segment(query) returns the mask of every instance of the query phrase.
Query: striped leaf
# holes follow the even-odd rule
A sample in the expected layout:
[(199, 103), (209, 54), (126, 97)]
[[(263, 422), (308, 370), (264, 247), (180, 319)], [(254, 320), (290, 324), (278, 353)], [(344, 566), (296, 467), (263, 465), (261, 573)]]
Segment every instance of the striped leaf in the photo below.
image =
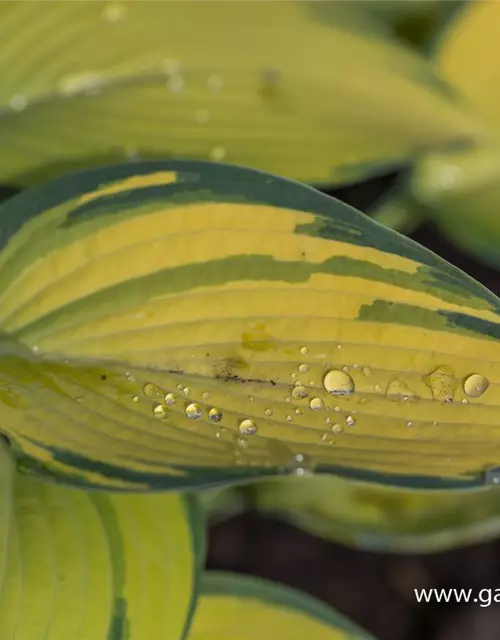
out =
[(246, 3), (138, 2), (60, 2), (56, 1), (0, 2), (0, 140), (0, 180), (24, 184), (73, 169), (136, 157), (184, 157), (230, 161), (317, 183), (347, 182), (407, 161), (424, 148), (479, 135), (482, 129), (436, 76), (426, 62), (397, 43), (376, 35), (381, 29), (349, 3), (273, 2)]
[(13, 519), (7, 548), (0, 546), (0, 563), (6, 560), (6, 572), (0, 584), (0, 626), (2, 640), (150, 640), (155, 639), (182, 640), (189, 624), (203, 558), (202, 530), (194, 504), (175, 494), (149, 495), (118, 495), (67, 488), (18, 475), (15, 481)]
[(491, 130), (482, 139), (480, 143), (472, 148), (463, 148), (444, 153), (434, 153), (421, 160), (415, 168), (412, 181), (412, 189), (415, 197), (428, 206), (429, 213), (449, 239), (466, 252), (472, 254), (479, 260), (495, 267), (500, 267), (500, 226), (498, 214), (500, 203), (500, 146), (497, 141), (500, 124), (500, 69), (497, 62), (500, 51), (499, 39), (500, 3), (479, 1), (466, 3), (444, 34), (436, 51), (435, 58), (439, 72), (463, 95)]
[(309, 187), (251, 170), (215, 164), (177, 161), (115, 166), (65, 177), (15, 196), (0, 208), (0, 330), (1, 428), (23, 468), (81, 485), (122, 489), (181, 488), (210, 485), (278, 473), (304, 474), (316, 470), (407, 485), (462, 486), (493, 480), (500, 457), (498, 432), (500, 393), (500, 300), (465, 274), (413, 242), (377, 224), (355, 210)]
[(300, 640), (309, 637), (319, 640), (370, 640), (371, 636), (344, 618), (324, 604), (305, 594), (285, 586), (256, 578), (226, 573), (207, 572), (202, 579), (202, 593), (187, 640), (211, 640), (215, 638), (238, 638), (238, 640), (253, 640), (257, 638), (264, 640), (272, 640), (279, 638), (285, 640)]
[(370, 551), (417, 553), (440, 551), (496, 538), (500, 532), (500, 487), (494, 486), (467, 491), (443, 490), (439, 491), (411, 490), (353, 481), (331, 476), (315, 476), (304, 478), (282, 478), (254, 484), (247, 491), (251, 507), (266, 513), (279, 516), (313, 535)]

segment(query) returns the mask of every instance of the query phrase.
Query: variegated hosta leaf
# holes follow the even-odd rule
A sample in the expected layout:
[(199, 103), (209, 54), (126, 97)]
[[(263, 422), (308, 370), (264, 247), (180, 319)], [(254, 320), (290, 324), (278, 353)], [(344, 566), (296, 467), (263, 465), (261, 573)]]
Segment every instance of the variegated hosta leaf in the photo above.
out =
[(187, 640), (211, 640), (215, 638), (236, 638), (240, 640), (253, 640), (257, 638), (268, 640), (279, 638), (285, 640), (300, 640), (309, 637), (319, 640), (371, 640), (371, 636), (327, 606), (308, 595), (280, 584), (247, 576), (225, 573), (206, 572), (202, 578), (202, 591), (189, 635)]
[(8, 450), (6, 443), (0, 438), (0, 592), (1, 592), (5, 577), (6, 555), (11, 525), (12, 511), (13, 483), (14, 466), (13, 459)]
[(477, 490), (461, 491), (446, 490), (442, 491), (411, 490), (353, 481), (331, 476), (315, 476), (304, 478), (282, 478), (256, 483), (249, 490), (252, 496), (250, 503), (253, 508), (280, 516), (314, 535), (373, 551), (402, 552), (408, 553), (433, 552), (495, 538), (500, 532), (500, 490), (498, 486), (483, 487)]
[(13, 515), (8, 544), (0, 546), (0, 564), (6, 563), (4, 580), (0, 582), (0, 626), (2, 640), (150, 640), (154, 639), (181, 640), (185, 636), (191, 617), (203, 560), (203, 531), (197, 509), (191, 501), (176, 494), (126, 495), (87, 492), (17, 475), (15, 481)]
[(463, 250), (474, 255), (477, 259), (496, 267), (500, 267), (500, 226), (498, 212), (500, 201), (500, 145), (499, 141), (500, 123), (500, 73), (497, 60), (500, 53), (499, 35), (500, 3), (479, 0), (466, 3), (456, 19), (445, 32), (436, 51), (436, 64), (440, 73), (456, 87), (492, 128), (477, 147), (460, 149), (446, 153), (434, 153), (424, 158), (416, 166), (412, 181), (412, 189), (415, 197), (428, 206), (430, 215), (438, 224), (446, 236)]
[(403, 484), (460, 485), (484, 482), (483, 472), (500, 464), (500, 365), (500, 300), (465, 274), (413, 242), (377, 224), (355, 210), (311, 188), (251, 170), (215, 164), (178, 161), (116, 166), (69, 176), (17, 196), (0, 207), (0, 328), (3, 332), (0, 361), (1, 427), (23, 467), (88, 486), (144, 489), (214, 484), (281, 472), (304, 474), (315, 469)]
[(52, 2), (0, 2), (0, 140), (0, 180), (26, 184), (40, 181), (40, 177), (134, 156), (209, 158), (247, 165), (315, 183), (352, 181), (402, 163), (425, 148), (481, 134), (482, 128), (423, 60), (396, 43), (376, 35), (381, 30), (349, 3), (273, 2)]

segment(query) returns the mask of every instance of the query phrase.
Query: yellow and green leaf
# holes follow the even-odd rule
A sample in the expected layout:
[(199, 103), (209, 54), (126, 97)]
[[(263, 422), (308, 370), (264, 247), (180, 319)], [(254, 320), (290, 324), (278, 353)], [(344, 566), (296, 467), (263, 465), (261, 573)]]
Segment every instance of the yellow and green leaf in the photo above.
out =
[[(181, 640), (185, 637), (194, 608), (198, 586), (198, 579), (204, 560), (203, 526), (195, 503), (177, 494), (123, 495), (84, 491), (17, 475), (15, 479), (12, 521), (7, 545), (0, 546), (0, 565), (6, 564), (4, 579), (0, 583), (0, 627), (2, 640), (148, 640), (155, 638)], [(0, 517), (0, 530), (4, 521)]]
[(211, 640), (215, 638), (238, 638), (238, 640), (252, 640), (257, 637), (263, 640), (301, 640), (307, 636), (318, 640), (370, 640), (371, 636), (326, 605), (308, 595), (286, 586), (253, 577), (230, 574), (206, 572), (203, 577), (201, 594), (193, 623), (188, 636), (188, 640)]
[(283, 518), (313, 535), (372, 551), (415, 553), (433, 552), (492, 539), (500, 534), (500, 487), (494, 486), (466, 491), (438, 490), (412, 490), (354, 481), (331, 476), (315, 476), (299, 478), (282, 478), (256, 483), (247, 489), (246, 495), (251, 507)]
[(11, 523), (12, 513), (13, 481), (14, 467), (13, 459), (8, 450), (7, 443), (0, 437), (0, 593), (4, 582), (7, 551), (9, 540), (9, 535)]
[(249, 3), (131, 2), (38, 2), (0, 2), (0, 137), (2, 141), (0, 181), (27, 184), (77, 168), (136, 157), (183, 157), (221, 160), (249, 166), (316, 183), (341, 183), (358, 179), (407, 162), (424, 148), (479, 136), (484, 129), (421, 57), (380, 34), (380, 28), (350, 3), (272, 2)]
[(500, 200), (500, 73), (497, 61), (500, 51), (499, 39), (500, 3), (479, 0), (466, 3), (442, 37), (435, 53), (435, 63), (438, 71), (464, 98), (476, 111), (490, 129), (475, 145), (430, 154), (417, 163), (412, 177), (412, 191), (415, 197), (428, 207), (428, 212), (449, 239), (466, 252), (472, 254), (479, 260), (495, 267), (500, 267), (500, 225), (498, 215)]
[(500, 300), (478, 283), (424, 248), (310, 187), (251, 170), (212, 163), (178, 161), (122, 165), (75, 174), (24, 192), (0, 207), (0, 349), (0, 430), (8, 437), (20, 465), (31, 472), (51, 475), (77, 485), (130, 490), (207, 486), (281, 473), (305, 474), (314, 470), (405, 485), (466, 486), (493, 480), (500, 461)]

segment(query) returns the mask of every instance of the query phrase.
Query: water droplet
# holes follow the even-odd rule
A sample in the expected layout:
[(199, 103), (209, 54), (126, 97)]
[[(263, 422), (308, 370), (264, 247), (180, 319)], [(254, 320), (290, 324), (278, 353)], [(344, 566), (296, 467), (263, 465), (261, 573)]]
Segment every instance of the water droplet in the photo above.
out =
[(347, 415), (345, 419), (347, 425), (349, 426), (353, 426), (356, 424), (356, 420), (350, 415)]
[(220, 422), (223, 416), (222, 412), (217, 408), (213, 407), (209, 410), (208, 414), (209, 418), (212, 422)]
[(119, 2), (112, 2), (105, 5), (101, 15), (104, 21), (110, 24), (115, 24), (125, 18), (127, 14), (128, 9), (125, 5)]
[(58, 84), (58, 89), (60, 93), (66, 96), (72, 96), (81, 93), (89, 95), (98, 93), (107, 80), (102, 75), (102, 74), (94, 72), (87, 72), (65, 77), (60, 80)]
[(272, 416), (273, 414), (273, 413), (272, 409), (268, 408), (265, 411), (265, 415), (268, 416)]
[(309, 368), (308, 365), (303, 363), (299, 365), (298, 369), (300, 373), (305, 373), (307, 372)]
[(25, 95), (21, 94), (14, 94), (9, 101), (9, 105), (12, 110), (17, 111), (22, 111), (27, 107), (28, 101)]
[(222, 88), (224, 83), (223, 80), (222, 76), (221, 76), (217, 74), (212, 74), (214, 75), (209, 76), (207, 80), (207, 85), (210, 90), (214, 93), (219, 93)]
[(188, 418), (193, 419), (197, 419), (201, 417), (202, 413), (202, 408), (199, 404), (195, 403), (190, 403), (185, 409), (185, 413)]
[(177, 400), (176, 396), (172, 393), (168, 393), (165, 397), (165, 402), (167, 405), (168, 406), (172, 406), (176, 404)]
[(464, 398), (461, 400), (462, 404), (468, 404), (469, 401), (465, 398)]
[(479, 397), (485, 393), (489, 386), (489, 382), (487, 378), (480, 374), (470, 374), (464, 381), (463, 387), (466, 394), (471, 397)]
[(406, 427), (411, 428), (413, 425), (412, 421), (408, 421), (406, 424)]
[(250, 403), (254, 403), (255, 402), (255, 398), (253, 396), (249, 396), (249, 398), (248, 398)]
[(342, 432), (343, 431), (343, 427), (339, 423), (335, 423), (337, 424), (332, 425), (331, 429), (333, 433), (338, 434)]
[(224, 439), (227, 433), (227, 429), (223, 427), (219, 427), (219, 428), (216, 434), (216, 438), (219, 439)]
[(85, 400), (81, 397), (77, 397), (79, 398), (76, 398), (76, 401), (79, 403), (83, 403), (84, 401)]
[(237, 443), (239, 447), (244, 449), (248, 448), (248, 441), (246, 438), (242, 437), (241, 437), (237, 439)]
[(296, 379), (297, 377), (297, 373), (295, 372), (291, 372), (291, 374), (290, 374), (292, 378), (292, 379)]
[(295, 414), (298, 415), (302, 415), (302, 413), (301, 409), (297, 408), (295, 410)]
[(300, 353), (303, 355), (307, 355), (308, 353), (308, 348), (304, 346), (302, 348), (301, 346)]
[(135, 395), (132, 397), (132, 401), (135, 403), (138, 403), (139, 401), (139, 396)]
[(256, 434), (258, 430), (257, 426), (253, 420), (249, 419), (244, 419), (239, 423), (238, 428), (240, 434), (245, 435), (252, 435)]
[(182, 76), (178, 74), (172, 74), (168, 79), (166, 84), (169, 90), (175, 93), (180, 93), (184, 90), (185, 82)]
[(438, 401), (444, 403), (452, 403), (456, 386), (456, 383), (453, 370), (448, 365), (441, 365), (435, 369), (428, 375), (423, 377), (424, 382), (430, 389), (434, 398)]
[(341, 412), (341, 407), (337, 405), (337, 406), (334, 407), (334, 411), (337, 412)]
[(182, 391), (183, 387), (183, 385), (181, 384), (179, 384), (175, 387), (179, 390)]
[(494, 467), (492, 468), (487, 470), (484, 475), (485, 475), (485, 483), (492, 485), (490, 484), (496, 485), (500, 484), (500, 467)]
[(293, 387), (292, 393), (292, 397), (296, 399), (299, 398), (306, 398), (308, 395), (308, 391), (304, 386), (300, 385)]
[(310, 399), (309, 405), (311, 409), (311, 410), (316, 411), (322, 410), (324, 408), (324, 404), (321, 398), (317, 397)]
[(374, 391), (377, 393), (382, 393), (383, 391), (382, 387), (378, 384), (375, 384), (374, 387)]
[(325, 443), (332, 443), (331, 436), (329, 433), (325, 432), (326, 433), (323, 433), (321, 437), (321, 441)]
[(286, 402), (289, 403), (291, 402), (291, 397), (289, 396), (288, 395), (285, 399)]
[(205, 124), (209, 121), (210, 117), (210, 113), (209, 111), (205, 109), (200, 109), (202, 110), (197, 110), (195, 114), (195, 119), (198, 124)]
[(187, 386), (182, 389), (184, 394), (184, 395), (188, 396), (191, 395), (191, 389)]
[(164, 398), (164, 393), (162, 389), (155, 384), (151, 383), (146, 383), (143, 388), (143, 392), (147, 397), (151, 398), (160, 397)]
[(293, 420), (292, 416), (287, 416), (286, 419), (287, 422), (293, 422)]
[(401, 381), (396, 378), (390, 381), (387, 388), (386, 393), (387, 398), (395, 402), (409, 402), (416, 401), (419, 397), (408, 386)]
[(209, 154), (211, 159), (216, 161), (224, 159), (226, 155), (226, 149), (222, 146), (215, 146), (210, 150), (210, 154)]
[(333, 395), (351, 395), (354, 391), (354, 381), (348, 373), (340, 370), (331, 370), (326, 375), (323, 382), (325, 388), (327, 392)]
[(164, 419), (167, 417), (168, 413), (168, 409), (167, 405), (163, 404), (157, 404), (153, 409), (154, 416), (159, 419)]
[(208, 400), (210, 396), (210, 393), (208, 392), (203, 392), (201, 397), (202, 397), (203, 400)]
[(368, 366), (364, 366), (362, 370), (363, 374), (366, 378), (370, 378), (372, 374), (372, 371), (370, 367)]

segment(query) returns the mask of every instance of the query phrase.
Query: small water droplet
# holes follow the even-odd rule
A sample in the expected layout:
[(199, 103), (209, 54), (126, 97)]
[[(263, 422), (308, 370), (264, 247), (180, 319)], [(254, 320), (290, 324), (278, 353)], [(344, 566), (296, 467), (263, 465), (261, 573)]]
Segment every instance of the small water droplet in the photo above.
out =
[(227, 429), (223, 427), (219, 427), (219, 428), (216, 434), (216, 438), (219, 439), (224, 439), (227, 433)]
[(289, 396), (288, 395), (285, 399), (286, 402), (289, 403), (291, 402), (291, 397)]
[(307, 355), (308, 353), (308, 348), (305, 346), (303, 346), (302, 348), (301, 346), (300, 353), (303, 355)]
[(294, 387), (292, 391), (292, 397), (296, 399), (299, 398), (307, 398), (308, 394), (308, 390), (303, 386), (299, 384), (299, 385)]
[(325, 388), (327, 392), (333, 395), (351, 395), (354, 391), (354, 381), (348, 373), (340, 370), (331, 370), (326, 375), (323, 382)]
[(183, 387), (183, 385), (181, 384), (179, 384), (175, 387), (179, 390), (182, 391)]
[(339, 423), (335, 423), (337, 424), (332, 425), (331, 429), (333, 433), (338, 434), (342, 432), (343, 431), (343, 427)]
[(101, 14), (103, 20), (110, 24), (115, 24), (122, 20), (126, 17), (128, 11), (127, 7), (123, 4), (119, 2), (111, 2), (106, 4)]
[(209, 418), (212, 422), (220, 422), (223, 416), (222, 412), (217, 408), (213, 407), (209, 410), (208, 414)]
[(247, 449), (249, 445), (248, 446), (248, 441), (246, 438), (242, 437), (241, 437), (237, 439), (237, 443), (240, 448)]
[(9, 105), (12, 110), (17, 111), (23, 111), (27, 107), (28, 101), (25, 95), (21, 94), (14, 94), (9, 101)]
[(201, 398), (202, 396), (202, 399), (206, 401), (207, 400), (209, 399), (210, 395), (210, 393), (208, 392), (203, 392)]
[(480, 374), (474, 373), (476, 374), (471, 374), (464, 380), (463, 387), (466, 394), (471, 397), (479, 397), (484, 394), (487, 390), (489, 386), (489, 382), (487, 378)]
[(321, 441), (325, 443), (332, 443), (331, 436), (329, 433), (325, 432), (326, 433), (323, 433), (321, 437)]
[(208, 77), (207, 81), (207, 85), (210, 90), (214, 93), (219, 93), (222, 88), (224, 83), (222, 76), (217, 74), (213, 74)]
[(188, 396), (191, 395), (191, 389), (187, 386), (182, 389), (184, 395)]
[(341, 412), (341, 407), (337, 405), (337, 406), (334, 407), (334, 411), (337, 412)]
[(167, 405), (168, 406), (172, 406), (176, 404), (177, 400), (176, 396), (172, 393), (167, 393), (165, 397), (165, 402)]
[(245, 435), (252, 435), (256, 434), (258, 430), (257, 426), (253, 420), (249, 419), (244, 419), (239, 423), (238, 428), (240, 434)]
[(181, 75), (177, 74), (172, 74), (168, 79), (166, 84), (169, 90), (175, 93), (181, 93), (185, 87), (185, 83), (184, 79)]
[(430, 389), (435, 400), (436, 400), (442, 403), (452, 403), (456, 386), (456, 383), (453, 370), (448, 365), (441, 365), (432, 371), (430, 374), (423, 377), (424, 382)]
[(390, 381), (387, 388), (386, 393), (387, 398), (395, 402), (411, 402), (416, 401), (418, 397), (413, 390), (412, 390), (405, 384), (401, 381), (396, 378)]
[(309, 368), (307, 364), (303, 363), (299, 365), (298, 369), (300, 373), (305, 373), (307, 372)]
[(209, 111), (205, 109), (200, 109), (202, 110), (197, 110), (195, 114), (195, 121), (199, 124), (205, 124), (209, 121), (210, 117), (210, 113)]
[(297, 377), (297, 373), (295, 372), (291, 372), (290, 376), (291, 376), (292, 379), (296, 379)]
[(413, 425), (412, 421), (408, 421), (406, 424), (406, 427), (411, 428)]
[(164, 397), (164, 393), (162, 389), (155, 384), (151, 383), (146, 383), (143, 388), (143, 392), (147, 397), (151, 398), (160, 397)]
[(248, 400), (249, 400), (250, 403), (254, 403), (255, 402), (255, 398), (253, 396), (249, 396)]
[(167, 405), (163, 404), (157, 404), (153, 409), (154, 416), (159, 419), (164, 419), (167, 417), (168, 413), (168, 409)]
[(382, 387), (378, 384), (375, 384), (374, 387), (374, 391), (377, 393), (382, 393), (383, 391)]
[(291, 422), (290, 423), (293, 421), (293, 417), (291, 415), (287, 415), (286, 418), (287, 422)]
[(322, 410), (324, 408), (324, 404), (321, 398), (317, 397), (310, 399), (309, 405), (311, 409), (311, 410), (316, 411)]
[(465, 398), (464, 398), (461, 400), (462, 404), (468, 404), (469, 401)]
[(301, 409), (297, 408), (295, 410), (295, 414), (298, 415), (302, 415), (302, 413)]
[(82, 397), (78, 397), (77, 399), (76, 397), (76, 401), (79, 403), (83, 403), (84, 399)]
[(197, 419), (201, 417), (202, 413), (202, 408), (199, 404), (195, 403), (190, 403), (190, 404), (186, 406), (185, 411), (186, 416), (191, 419)]
[(132, 401), (135, 403), (138, 403), (139, 401), (139, 396), (135, 395), (132, 397)]
[(272, 409), (268, 408), (265, 411), (265, 415), (268, 416), (272, 416), (273, 414), (273, 413)]
[(226, 149), (222, 146), (215, 146), (210, 150), (210, 154), (209, 155), (212, 160), (217, 161), (224, 159), (226, 155)]
[(355, 419), (351, 415), (347, 415), (345, 419), (347, 425), (350, 426), (354, 426), (356, 423)]
[(372, 371), (370, 367), (368, 366), (364, 366), (362, 370), (363, 374), (366, 378), (370, 378), (372, 374)]

